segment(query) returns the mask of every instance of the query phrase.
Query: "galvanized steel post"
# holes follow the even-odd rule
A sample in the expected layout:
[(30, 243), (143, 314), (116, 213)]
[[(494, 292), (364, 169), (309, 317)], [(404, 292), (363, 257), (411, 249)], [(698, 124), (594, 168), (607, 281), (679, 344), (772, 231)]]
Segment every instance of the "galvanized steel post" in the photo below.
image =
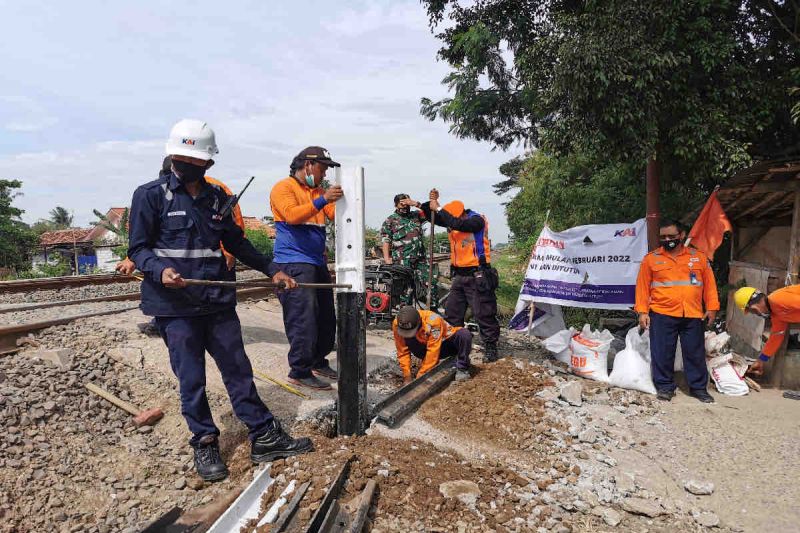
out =
[(336, 204), (336, 283), (351, 284), (351, 289), (337, 289), (337, 334), (338, 396), (337, 429), (338, 435), (350, 435), (363, 434), (368, 424), (366, 354), (365, 264), (364, 167), (357, 167), (353, 173), (342, 173), (337, 169), (336, 180), (342, 187), (345, 196)]

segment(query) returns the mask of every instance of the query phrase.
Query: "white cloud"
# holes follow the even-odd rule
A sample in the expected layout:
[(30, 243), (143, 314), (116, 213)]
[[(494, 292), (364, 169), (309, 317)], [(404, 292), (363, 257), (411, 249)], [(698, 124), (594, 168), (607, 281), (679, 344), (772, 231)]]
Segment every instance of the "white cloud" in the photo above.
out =
[[(203, 118), (215, 128), (221, 152), (211, 173), (238, 190), (250, 175), (258, 176), (242, 202), (245, 212), (259, 217), (268, 212), (268, 188), (286, 174), (291, 157), (308, 144), (324, 145), (346, 166), (365, 164), (368, 183), (368, 223), (376, 227), (391, 210), (391, 196), (402, 190), (423, 199), (434, 183), (449, 200), (456, 197), (489, 216), (495, 240), (505, 241), (507, 232), (500, 198), (493, 195), (491, 185), (501, 179), (496, 168), (515, 154), (492, 152), (489, 145), (453, 139), (444, 123), (430, 123), (419, 115), (419, 98), (445, 94), (439, 82), (448, 70), (435, 59), (439, 44), (429, 32), (424, 8), (415, 0), (332, 3), (320, 1), (285, 3), (233, 0), (222, 5), (206, 0), (197, 0), (187, 12), (185, 3), (152, 1), (123, 4), (85, 1), (76, 9), (72, 4), (56, 4), (46, 12), (24, 3), (13, 4), (0, 21), (0, 52), (7, 66), (0, 73), (0, 83), (8, 97), (0, 100), (0, 177), (22, 179), (25, 194), (20, 200), (28, 221), (43, 217), (57, 204), (75, 211), (76, 222), (85, 224), (92, 220), (91, 209), (127, 205), (135, 186), (156, 177), (166, 136), (173, 122), (185, 117)], [(6, 125), (41, 125), (39, 131), (9, 131)], [(9, 97), (26, 105), (9, 103)]]

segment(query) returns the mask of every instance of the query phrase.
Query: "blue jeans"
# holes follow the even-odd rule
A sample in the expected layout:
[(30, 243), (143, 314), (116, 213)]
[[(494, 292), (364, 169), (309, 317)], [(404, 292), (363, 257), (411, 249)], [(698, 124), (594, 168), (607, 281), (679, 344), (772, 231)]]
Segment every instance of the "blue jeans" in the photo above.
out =
[(259, 397), (254, 382), (251, 364), (245, 352), (240, 323), (234, 308), (212, 314), (188, 317), (156, 317), (156, 323), (169, 351), (171, 367), (179, 381), (182, 413), (193, 435), (190, 444), (196, 444), (203, 436), (220, 434), (213, 420), (206, 393), (205, 356), (206, 350), (212, 356), (220, 372), (235, 414), (248, 427), (251, 441), (272, 428), (273, 415)]
[(678, 338), (680, 337), (684, 371), (690, 390), (706, 390), (709, 376), (705, 360), (704, 333), (703, 320), (698, 318), (673, 317), (656, 313), (650, 311), (650, 334), (651, 366), (654, 384), (657, 390), (675, 391), (676, 387), (674, 379), (674, 363)]

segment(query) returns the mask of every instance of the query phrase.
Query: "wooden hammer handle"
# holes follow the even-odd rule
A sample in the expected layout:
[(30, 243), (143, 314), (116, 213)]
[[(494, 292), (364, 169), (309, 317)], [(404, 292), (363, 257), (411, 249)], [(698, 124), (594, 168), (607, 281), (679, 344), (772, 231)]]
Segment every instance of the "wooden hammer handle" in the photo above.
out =
[(109, 392), (91, 383), (86, 383), (85, 386), (88, 390), (99, 396), (113, 404), (119, 408), (124, 410), (134, 416), (138, 415), (140, 412), (138, 408), (132, 404), (121, 399), (115, 396)]

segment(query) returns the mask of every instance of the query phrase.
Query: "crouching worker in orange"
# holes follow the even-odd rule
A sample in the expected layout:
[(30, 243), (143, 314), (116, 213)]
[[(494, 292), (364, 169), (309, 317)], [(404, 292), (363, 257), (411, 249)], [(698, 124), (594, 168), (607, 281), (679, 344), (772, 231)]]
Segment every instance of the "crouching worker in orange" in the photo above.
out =
[(441, 357), (456, 356), (456, 381), (469, 380), (470, 356), (472, 345), (472, 333), (465, 328), (450, 325), (437, 313), (426, 310), (418, 310), (412, 306), (404, 306), (399, 312), (392, 325), (399, 364), (403, 373), (404, 383), (412, 381), (411, 362), (411, 355), (423, 360), (416, 377), (422, 376), (437, 365)]
[(763, 348), (758, 360), (749, 368), (748, 373), (755, 375), (763, 375), (763, 366), (778, 350), (782, 345), (792, 323), (800, 323), (800, 285), (791, 285), (775, 291), (767, 295), (751, 287), (743, 287), (737, 290), (734, 296), (735, 305), (744, 312), (754, 314), (771, 321), (770, 336)]

